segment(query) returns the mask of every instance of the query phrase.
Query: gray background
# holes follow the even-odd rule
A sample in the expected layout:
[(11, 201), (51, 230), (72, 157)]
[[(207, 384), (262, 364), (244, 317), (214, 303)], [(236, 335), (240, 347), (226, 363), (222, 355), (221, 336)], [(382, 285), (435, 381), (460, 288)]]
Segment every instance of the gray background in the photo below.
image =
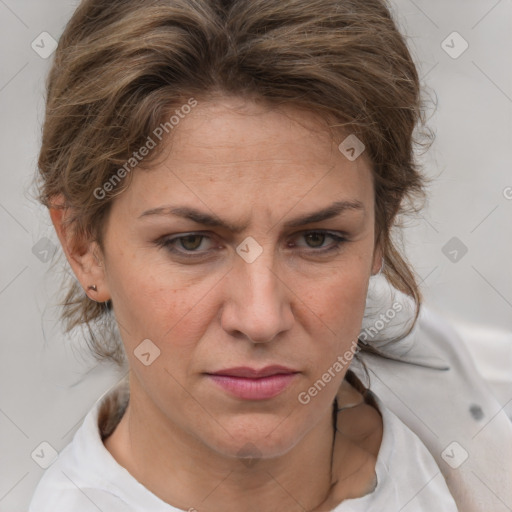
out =
[[(427, 174), (435, 178), (427, 207), (418, 218), (407, 220), (405, 233), (406, 251), (419, 276), (427, 303), (456, 322), (465, 322), (466, 332), (477, 332), (467, 325), (468, 321), (504, 331), (512, 331), (512, 66), (512, 0), (398, 0), (393, 3), (400, 26), (406, 35), (428, 93), (438, 98), (438, 105), (429, 122), (438, 136), (428, 155), (421, 157)], [(44, 101), (44, 82), (49, 63), (32, 49), (31, 44), (45, 30), (57, 40), (77, 3), (63, 0), (0, 0), (0, 110), (1, 157), (0, 218), (3, 239), (0, 254), (0, 302), (2, 338), (0, 364), (0, 512), (26, 511), (32, 492), (43, 471), (30, 456), (43, 440), (59, 451), (68, 443), (95, 400), (123, 376), (109, 365), (95, 363), (77, 340), (63, 335), (57, 322), (56, 293), (60, 275), (51, 270), (43, 249), (58, 242), (46, 211), (31, 198), (31, 181), (36, 165)], [(451, 58), (441, 44), (455, 30), (470, 46), (459, 58)], [(461, 49), (461, 40), (451, 37), (447, 42), (453, 53)], [(445, 245), (455, 236), (454, 247)], [(463, 243), (468, 251), (461, 259)]]

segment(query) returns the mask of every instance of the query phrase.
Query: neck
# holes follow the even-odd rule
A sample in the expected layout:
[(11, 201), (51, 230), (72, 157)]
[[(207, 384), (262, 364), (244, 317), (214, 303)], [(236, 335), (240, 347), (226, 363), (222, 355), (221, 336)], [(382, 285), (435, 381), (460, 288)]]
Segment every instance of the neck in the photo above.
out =
[[(130, 380), (130, 401), (125, 413), (114, 433), (105, 441), (105, 445), (119, 463), (124, 467), (145, 487), (165, 502), (181, 509), (214, 512), (239, 512), (242, 502), (246, 511), (268, 512), (282, 510), (297, 512), (330, 510), (350, 494), (358, 483), (353, 476), (357, 474), (364, 459), (347, 437), (339, 433), (335, 436), (332, 409), (328, 410), (317, 424), (290, 450), (279, 456), (271, 458), (258, 458), (253, 445), (246, 445), (244, 455), (250, 456), (245, 459), (227, 457), (171, 421)], [(336, 448), (336, 473), (333, 478), (332, 470), (334, 441)], [(332, 491), (334, 486), (338, 489), (333, 496)]]

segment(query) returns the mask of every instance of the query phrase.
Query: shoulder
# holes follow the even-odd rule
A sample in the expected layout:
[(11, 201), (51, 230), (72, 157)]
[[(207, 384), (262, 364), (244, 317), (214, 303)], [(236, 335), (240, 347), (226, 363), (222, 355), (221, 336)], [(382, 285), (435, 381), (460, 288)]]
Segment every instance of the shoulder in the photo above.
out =
[[(431, 309), (422, 305), (416, 326), (405, 341), (409, 349), (404, 353), (400, 353), (391, 346), (388, 353), (387, 347), (378, 354), (360, 352), (360, 358), (370, 372), (370, 386), (394, 412), (399, 403), (410, 412), (420, 409), (427, 410), (430, 403), (436, 410), (435, 419), (442, 423), (448, 421), (463, 429), (471, 429), (479, 419), (499, 413), (506, 418), (497, 401), (493, 392), (477, 367), (468, 347), (467, 341), (462, 338), (449, 320)], [(356, 364), (352, 368), (357, 375), (365, 380), (364, 369)], [(509, 350), (512, 358), (512, 334), (508, 339), (504, 351)], [(405, 340), (399, 340), (394, 343), (399, 346)], [(477, 409), (482, 410), (478, 415), (473, 412)], [(460, 408), (465, 408), (463, 415)]]
[(101, 482), (101, 474), (94, 475), (96, 459), (93, 448), (88, 456), (84, 456), (82, 443), (86, 438), (84, 430), (86, 426), (86, 421), (76, 433), (72, 442), (63, 449), (54, 463), (46, 469), (35, 490), (31, 500), (28, 512), (98, 512), (98, 510), (107, 510), (111, 512), (128, 512), (132, 510), (113, 492), (109, 492), (108, 485), (105, 481)]
[(28, 512), (98, 512), (98, 510), (104, 510), (110, 512), (135, 512), (135, 509), (130, 507), (118, 497), (103, 490), (91, 488), (83, 488), (77, 487), (64, 489), (56, 482), (47, 482), (39, 486), (31, 501)]
[[(478, 371), (464, 341), (445, 317), (422, 305), (417, 324), (408, 341), (411, 349), (397, 357), (394, 353), (380, 355), (360, 353), (361, 359), (365, 364), (370, 374), (370, 386), (385, 406), (419, 438), (435, 459), (459, 507), (469, 512), (480, 510), (475, 504), (480, 503), (487, 510), (506, 510), (498, 497), (512, 496), (512, 424), (487, 384)], [(356, 364), (353, 368), (360, 378), (365, 379), (364, 370)]]
[(512, 387), (512, 331), (498, 328), (485, 324), (474, 323), (462, 318), (452, 317), (450, 321), (450, 327), (453, 331), (455, 339), (459, 339), (463, 346), (463, 350), (469, 353), (478, 373), (501, 403), (506, 404), (504, 410), (512, 421), (512, 405), (510, 391)]
[(98, 510), (107, 510), (104, 506), (108, 506), (108, 510), (113, 512), (128, 511), (126, 504), (122, 502), (114, 495), (110, 494), (103, 489), (96, 488), (85, 478), (77, 470), (73, 442), (62, 450), (57, 460), (46, 470), (38, 484), (31, 500), (28, 512), (98, 512)]
[[(95, 493), (88, 490), (83, 491), (79, 488), (63, 490), (57, 485), (46, 486), (45, 485), (36, 492), (31, 500), (28, 512), (98, 512), (99, 508), (99, 501), (97, 496), (93, 497), (89, 495)], [(117, 508), (111, 508), (112, 511), (126, 511), (126, 507), (121, 507), (118, 501)], [(103, 504), (105, 495), (106, 494), (102, 493), (101, 501)]]
[(122, 494), (115, 484), (119, 478), (124, 476), (123, 471), (110, 456), (102, 442), (102, 432), (111, 429), (118, 417), (119, 409), (111, 406), (117, 402), (118, 388), (100, 398), (88, 413), (70, 443), (62, 449), (55, 460), (45, 471), (36, 487), (30, 503), (29, 512), (85, 512), (103, 510), (128, 512), (132, 510), (122, 498)]

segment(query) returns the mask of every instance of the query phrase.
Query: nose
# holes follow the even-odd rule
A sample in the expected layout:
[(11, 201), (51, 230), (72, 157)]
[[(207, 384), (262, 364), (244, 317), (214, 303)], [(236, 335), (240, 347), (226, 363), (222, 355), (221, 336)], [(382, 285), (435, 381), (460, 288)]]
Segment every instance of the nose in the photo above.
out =
[(280, 334), (292, 328), (294, 317), (290, 300), (293, 295), (290, 285), (274, 269), (272, 256), (264, 251), (255, 261), (249, 263), (240, 258), (236, 261), (232, 270), (226, 277), (226, 294), (221, 316), (221, 324), (224, 330), (234, 337), (245, 337), (254, 343), (266, 343), (275, 339)]

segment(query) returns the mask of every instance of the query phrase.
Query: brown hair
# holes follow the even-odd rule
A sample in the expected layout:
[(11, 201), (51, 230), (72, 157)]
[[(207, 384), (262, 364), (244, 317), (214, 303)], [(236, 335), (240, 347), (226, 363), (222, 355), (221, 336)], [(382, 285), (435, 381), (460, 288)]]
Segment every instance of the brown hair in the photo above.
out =
[[(102, 248), (102, 230), (113, 198), (129, 185), (131, 173), (122, 173), (122, 181), (106, 191), (104, 186), (132, 156), (177, 108), (191, 101), (209, 100), (219, 93), (260, 99), (275, 107), (286, 103), (313, 111), (329, 122), (334, 133), (354, 133), (366, 145), (366, 154), (372, 163), (375, 188), (376, 242), (381, 244), (385, 260), (384, 273), (392, 285), (416, 299), (418, 316), (421, 295), (414, 274), (393, 241), (392, 230), (401, 213), (417, 211), (414, 200), (425, 197), (426, 178), (420, 174), (414, 155), (414, 145), (429, 146), (433, 132), (423, 129), (421, 141), (413, 132), (426, 124), (417, 71), (403, 36), (398, 31), (385, 0), (153, 0), (83, 0), (61, 36), (47, 83), (47, 103), (39, 162), (39, 200), (48, 207), (58, 207), (53, 199), (61, 193), (72, 216), (68, 219), (78, 240), (96, 240)], [(121, 365), (126, 361), (113, 316), (111, 301), (100, 304), (89, 299), (75, 278), (68, 287), (61, 315), (68, 332), (77, 327), (88, 327), (88, 343), (97, 359), (109, 358)], [(143, 159), (145, 169), (157, 160), (160, 145)], [(101, 200), (92, 191), (103, 189)]]

